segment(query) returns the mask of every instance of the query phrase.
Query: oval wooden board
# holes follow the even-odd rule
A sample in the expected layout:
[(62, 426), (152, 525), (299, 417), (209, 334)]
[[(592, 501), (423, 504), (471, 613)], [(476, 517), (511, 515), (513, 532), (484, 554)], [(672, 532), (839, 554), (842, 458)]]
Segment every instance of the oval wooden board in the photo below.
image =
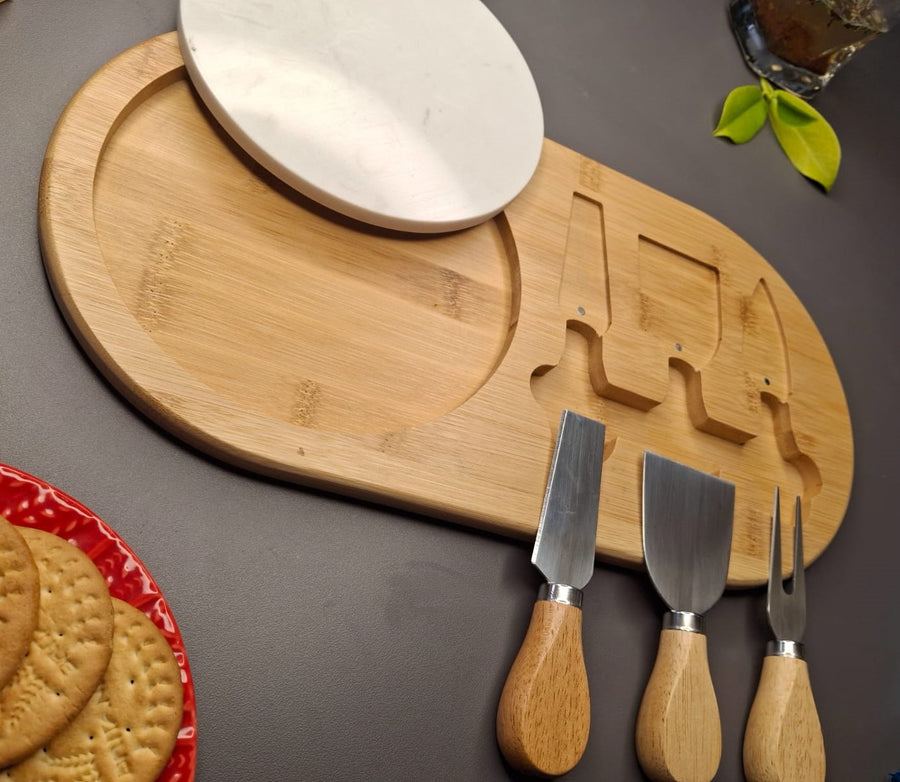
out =
[(157, 423), (213, 457), (265, 474), (524, 539), (535, 535), (560, 410), (567, 406), (608, 426), (596, 553), (600, 560), (642, 566), (640, 487), (645, 448), (736, 482), (736, 513), (728, 585), (759, 585), (766, 579), (772, 497), (776, 483), (783, 490), (783, 519), (790, 519), (793, 496), (803, 496), (806, 562), (813, 561), (836, 534), (849, 500), (853, 466), (851, 427), (843, 390), (825, 344), (805, 309), (780, 276), (744, 241), (712, 218), (547, 139), (533, 181), (497, 218), (463, 232), (426, 237), (393, 233), (350, 222), (301, 197), (252, 162), (226, 137), (197, 100), (186, 75), (174, 32), (142, 43), (116, 58), (85, 83), (61, 117), (48, 149), (41, 181), (40, 229), (48, 277), (60, 308), (89, 356), (124, 396)]

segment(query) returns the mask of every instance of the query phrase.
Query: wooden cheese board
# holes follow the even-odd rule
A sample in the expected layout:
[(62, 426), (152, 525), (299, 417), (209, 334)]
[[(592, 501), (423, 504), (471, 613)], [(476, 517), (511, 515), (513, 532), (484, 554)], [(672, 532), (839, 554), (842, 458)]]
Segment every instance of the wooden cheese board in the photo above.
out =
[[(789, 503), (803, 496), (806, 564), (817, 558), (839, 529), (849, 498), (854, 464), (851, 425), (842, 386), (829, 352), (809, 314), (778, 273), (742, 239), (710, 216), (547, 139), (537, 169), (527, 187), (495, 218), (463, 231), (434, 235), (398, 233), (354, 222), (302, 197), (251, 160), (220, 129), (190, 86), (175, 32), (139, 44), (110, 62), (86, 82), (61, 116), (48, 148), (41, 180), (40, 229), (46, 269), (58, 305), (88, 355), (121, 394), (155, 422), (212, 457), (264, 474), (523, 539), (536, 530), (560, 410), (566, 407), (607, 424), (597, 543), (599, 560), (641, 567), (641, 463), (645, 448), (733, 481), (737, 488), (729, 587), (760, 585), (766, 578), (771, 506), (775, 484)], [(785, 524), (785, 551), (793, 530)]]

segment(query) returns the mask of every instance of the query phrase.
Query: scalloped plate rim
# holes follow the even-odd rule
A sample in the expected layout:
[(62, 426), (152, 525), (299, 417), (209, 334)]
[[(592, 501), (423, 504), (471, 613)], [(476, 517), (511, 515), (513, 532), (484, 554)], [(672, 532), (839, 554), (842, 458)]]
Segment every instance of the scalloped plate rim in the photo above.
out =
[[(174, 750), (162, 772), (156, 782), (194, 782), (197, 754), (197, 714), (193, 680), (183, 639), (165, 596), (147, 568), (131, 548), (110, 526), (83, 504), (63, 491), (37, 477), (4, 463), (0, 463), (0, 514), (16, 526), (38, 528), (64, 538), (87, 554), (106, 578), (111, 594), (142, 610), (161, 631), (172, 648), (181, 671), (184, 694), (183, 718)], [(122, 573), (114, 572), (100, 557), (111, 548), (117, 549), (136, 570), (143, 584), (140, 592), (127, 591)], [(11, 484), (19, 481), (23, 493), (36, 502), (8, 506), (8, 500), (15, 495)], [(62, 521), (56, 516), (42, 517), (34, 512), (36, 507), (58, 511), (65, 508), (66, 516)], [(162, 606), (165, 622), (158, 611), (150, 612), (146, 606)], [(60, 534), (67, 527), (67, 534)]]

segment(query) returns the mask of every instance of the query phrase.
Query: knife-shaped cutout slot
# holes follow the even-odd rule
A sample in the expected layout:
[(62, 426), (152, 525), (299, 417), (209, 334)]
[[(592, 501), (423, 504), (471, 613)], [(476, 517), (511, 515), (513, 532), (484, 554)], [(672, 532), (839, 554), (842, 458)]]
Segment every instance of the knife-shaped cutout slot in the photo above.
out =
[(574, 325), (587, 328), (599, 335), (606, 331), (610, 323), (609, 291), (604, 216), (602, 203), (575, 192), (572, 198), (562, 268), (558, 300), (561, 313)]
[(665, 400), (668, 391), (668, 363), (674, 356), (699, 368), (715, 354), (721, 338), (722, 327), (720, 282), (716, 267), (645, 235), (635, 226), (621, 225), (610, 217), (610, 250), (608, 259), (610, 324), (592, 352), (591, 379), (598, 394), (646, 411)]
[(638, 239), (638, 251), (640, 302), (638, 321), (641, 332), (652, 335), (658, 346), (661, 364), (676, 355), (696, 367), (706, 364), (715, 353), (722, 337), (721, 290), (717, 268), (646, 236), (640, 235)]
[(791, 374), (788, 349), (781, 319), (769, 285), (764, 279), (758, 279), (746, 296), (729, 296), (725, 308), (729, 314), (729, 338), (722, 341), (713, 359), (704, 366), (693, 365), (689, 412), (698, 429), (743, 444), (759, 434), (758, 418), (764, 413), (764, 396), (787, 400), (791, 392)]

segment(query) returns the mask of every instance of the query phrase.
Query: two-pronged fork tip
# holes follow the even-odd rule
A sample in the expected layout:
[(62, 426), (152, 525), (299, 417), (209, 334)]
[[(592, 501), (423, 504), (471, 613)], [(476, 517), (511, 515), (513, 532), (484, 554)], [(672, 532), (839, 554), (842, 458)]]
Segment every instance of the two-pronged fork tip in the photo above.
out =
[(780, 489), (776, 486), (772, 521), (770, 563), (768, 586), (768, 614), (771, 627), (777, 639), (800, 642), (805, 628), (805, 589), (803, 559), (802, 524), (802, 504), (800, 496), (796, 497), (795, 508), (794, 541), (792, 571), (789, 581), (789, 589), (785, 589), (782, 564), (781, 549)]

